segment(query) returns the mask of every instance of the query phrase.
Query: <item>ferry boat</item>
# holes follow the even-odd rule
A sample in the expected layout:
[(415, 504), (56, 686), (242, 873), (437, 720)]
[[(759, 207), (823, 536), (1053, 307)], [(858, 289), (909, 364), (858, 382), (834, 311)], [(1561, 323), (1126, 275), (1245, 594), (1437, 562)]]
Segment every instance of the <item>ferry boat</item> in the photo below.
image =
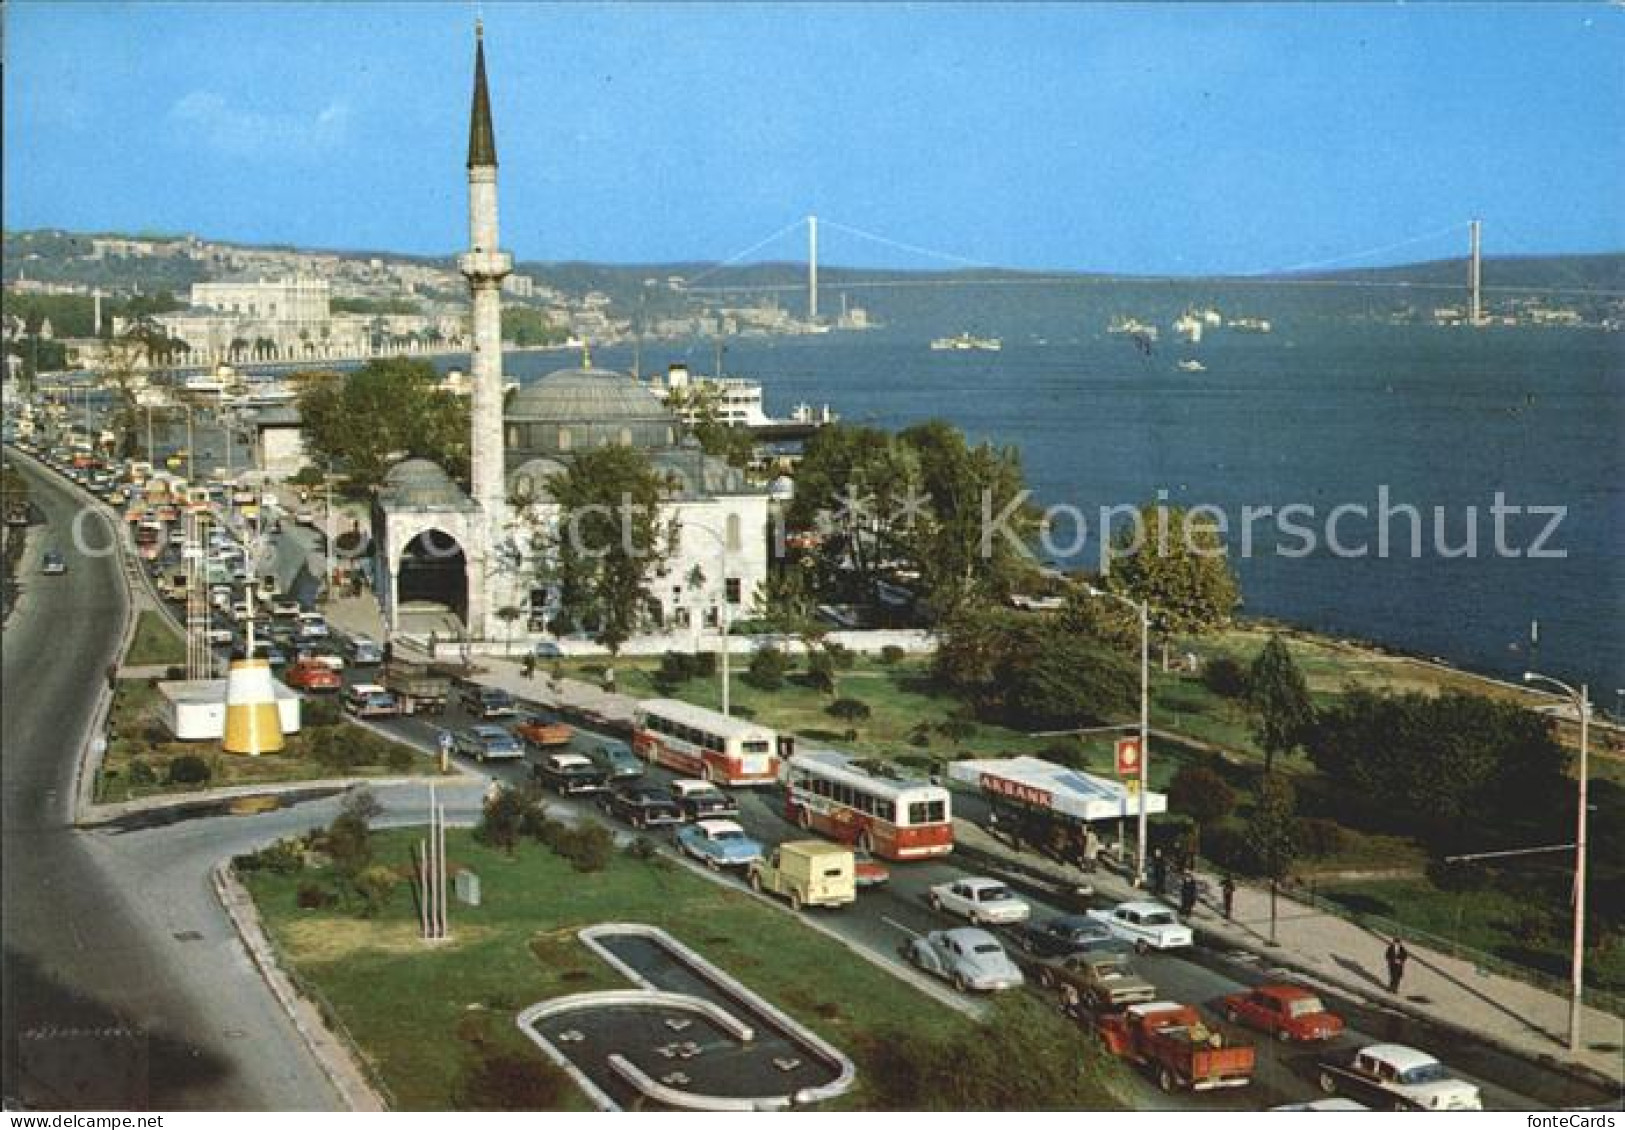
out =
[(966, 332), (962, 332), (956, 335), (932, 340), (930, 348), (934, 351), (999, 351), (1003, 348), (1001, 339), (988, 337), (979, 337)]
[(1107, 328), (1107, 334), (1114, 334), (1133, 335), (1154, 343), (1158, 338), (1159, 332), (1156, 326), (1128, 316), (1118, 315), (1113, 317)]
[(1254, 317), (1243, 317), (1230, 320), (1227, 324), (1227, 328), (1239, 331), (1266, 334), (1272, 332), (1272, 326), (1270, 320)]
[(1204, 329), (1204, 322), (1192, 312), (1187, 311), (1174, 321), (1173, 328), (1176, 334), (1184, 340), (1193, 344), (1199, 344), (1202, 338)]
[[(752, 428), (773, 428), (792, 423), (799, 424), (829, 423), (838, 419), (826, 403), (816, 410), (806, 404), (798, 405), (789, 421), (768, 416), (764, 408), (762, 384), (758, 381), (735, 377), (705, 377), (692, 375), (685, 364), (671, 364), (664, 375), (655, 377), (648, 387), (663, 401), (668, 401), (674, 392), (683, 391), (677, 411), (689, 424), (697, 421), (702, 404), (714, 410), (717, 421), (724, 424)], [(689, 396), (688, 389), (698, 394)]]
[(1183, 359), (1177, 362), (1177, 368), (1182, 371), (1189, 372), (1206, 372), (1206, 367), (1201, 361), (1193, 359)]

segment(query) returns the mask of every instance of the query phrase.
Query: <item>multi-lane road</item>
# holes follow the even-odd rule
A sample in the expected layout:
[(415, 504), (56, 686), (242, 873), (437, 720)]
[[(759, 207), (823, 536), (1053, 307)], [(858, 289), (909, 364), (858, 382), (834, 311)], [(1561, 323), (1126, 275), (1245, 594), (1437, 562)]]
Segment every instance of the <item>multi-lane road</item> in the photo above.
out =
[[(258, 817), (211, 815), (177, 821), (141, 820), (84, 831), (71, 827), (75, 762), (125, 610), (116, 561), (77, 554), (63, 531), (80, 502), (58, 479), (29, 470), (48, 524), (34, 535), (33, 559), (46, 541), (68, 553), (67, 576), (43, 579), (25, 563), (27, 590), (5, 632), (3, 676), (4, 872), (4, 1086), (6, 1098), (33, 1106), (279, 1109), (333, 1107), (339, 1099), (249, 964), (213, 896), (208, 873), (222, 859), (332, 818), (338, 798), (308, 800)], [(1392, 1039), (1430, 1049), (1480, 1087), (1490, 1108), (1521, 1109), (1598, 1105), (1615, 1098), (1563, 1074), (1327, 991), (1328, 998), (1351, 1023), (1346, 1044)], [(895, 867), (890, 885), (864, 894), (854, 907), (818, 918), (853, 945), (891, 957), (906, 934), (954, 924), (931, 910), (924, 898), (928, 886), (964, 872), (964, 862), (953, 859)], [(1255, 1109), (1314, 1097), (1313, 1053), (1258, 1039), (1258, 1075), (1246, 1089), (1201, 1096), (1163, 1096), (1147, 1081), (1135, 1082), (1135, 1103), (1148, 1108)], [(1138, 964), (1166, 997), (1204, 1006), (1265, 975), (1259, 967), (1235, 956), (1201, 949), (1177, 955), (1146, 955)], [(742, 821), (751, 834), (769, 843), (801, 834), (781, 816), (775, 790), (744, 793)], [(378, 786), (386, 823), (421, 820), (425, 785)], [(472, 722), (454, 709), (444, 720), (392, 719), (385, 728), (427, 752), (440, 730)], [(441, 790), (453, 821), (475, 819), (484, 787), (479, 777)], [(511, 781), (526, 770), (514, 765), (491, 768), (490, 775)], [(591, 806), (569, 803), (585, 817), (597, 818)], [(1037, 915), (1054, 912), (1035, 897)]]

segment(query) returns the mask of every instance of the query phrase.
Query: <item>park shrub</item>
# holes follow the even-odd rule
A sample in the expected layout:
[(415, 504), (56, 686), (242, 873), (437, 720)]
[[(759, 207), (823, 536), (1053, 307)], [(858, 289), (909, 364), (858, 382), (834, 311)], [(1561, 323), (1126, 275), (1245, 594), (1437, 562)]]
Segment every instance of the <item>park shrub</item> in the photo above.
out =
[(905, 650), (901, 647), (896, 645), (885, 645), (880, 652), (880, 661), (887, 665), (894, 665), (903, 660), (906, 654)]
[(1259, 871), (1258, 861), (1241, 823), (1232, 818), (1220, 822), (1204, 830), (1201, 845), (1203, 855), (1216, 866), (1222, 869), (1246, 875), (1254, 875)]
[(819, 649), (809, 654), (806, 672), (803, 679), (807, 686), (823, 693), (834, 693), (836, 681), (836, 661), (827, 649)]
[(1202, 683), (1211, 691), (1222, 698), (1237, 699), (1245, 697), (1249, 689), (1249, 673), (1247, 667), (1233, 657), (1226, 655), (1219, 655), (1208, 660), (1202, 669)]
[(159, 778), (157, 773), (149, 763), (138, 757), (131, 760), (127, 767), (128, 778), (131, 785), (142, 786), (148, 786), (156, 784)]
[(576, 871), (586, 873), (601, 871), (607, 866), (613, 853), (614, 835), (602, 825), (592, 821), (584, 821), (578, 824), (562, 826), (562, 830), (554, 835), (552, 846), (555, 853), (568, 860)]
[(474, 1111), (499, 1111), (532, 1112), (556, 1109), (572, 1085), (564, 1071), (532, 1050), (524, 1053), (504, 1050), (487, 1050), (463, 1069), (454, 1088), (456, 1109)]
[(910, 745), (924, 749), (930, 746), (932, 739), (932, 729), (930, 723), (921, 721), (912, 728), (907, 739)]
[(304, 882), (299, 885), (296, 894), (296, 905), (301, 909), (313, 910), (330, 908), (338, 903), (337, 895), (323, 885), (315, 882)]
[(710, 651), (701, 651), (688, 656), (691, 678), (712, 678), (716, 676), (718, 665), (718, 657), (716, 652)]
[(829, 656), (835, 667), (840, 670), (849, 670), (855, 666), (857, 657), (855, 652), (850, 648), (838, 642), (831, 640), (824, 643), (824, 650)]
[(343, 719), (342, 710), (336, 697), (327, 697), (307, 696), (301, 706), (302, 724), (307, 730), (322, 727), (337, 726)]
[(1346, 840), (1346, 830), (1334, 820), (1317, 817), (1304, 817), (1297, 821), (1294, 840), (1301, 854), (1311, 858), (1321, 858), (1334, 855), (1341, 851)]
[(789, 666), (789, 660), (783, 651), (773, 647), (765, 647), (755, 651), (751, 658), (744, 680), (752, 686), (765, 691), (775, 691), (782, 688)]
[(234, 859), (234, 866), (245, 872), (262, 871), (279, 875), (291, 875), (303, 870), (305, 863), (305, 846), (301, 840), (294, 838), (283, 838), (255, 852)]
[(167, 779), (170, 784), (184, 785), (205, 784), (211, 779), (212, 771), (207, 761), (202, 757), (191, 754), (183, 754), (170, 760), (167, 769)]
[(854, 722), (868, 720), (872, 715), (872, 708), (862, 700), (850, 697), (841, 697), (826, 705), (825, 712), (834, 717), (845, 721)]
[(979, 728), (975, 722), (961, 718), (951, 717), (936, 724), (936, 730), (949, 741), (960, 742), (968, 740), (978, 734)]
[(628, 857), (641, 862), (645, 862), (656, 857), (658, 853), (658, 846), (654, 841), (645, 836), (637, 836), (628, 843), (624, 850)]
[(668, 650), (663, 655), (653, 678), (656, 685), (664, 690), (670, 690), (693, 677), (695, 673), (693, 668), (692, 657), (685, 653)]
[(353, 881), (353, 886), (360, 899), (360, 915), (365, 918), (375, 917), (388, 903), (401, 878), (387, 866), (374, 865), (363, 868)]

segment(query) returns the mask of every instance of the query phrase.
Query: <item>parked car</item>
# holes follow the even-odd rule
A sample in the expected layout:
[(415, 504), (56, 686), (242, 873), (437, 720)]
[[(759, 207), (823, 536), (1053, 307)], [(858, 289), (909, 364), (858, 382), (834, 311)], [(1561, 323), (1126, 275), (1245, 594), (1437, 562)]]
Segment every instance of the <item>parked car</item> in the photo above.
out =
[(1017, 897), (1004, 882), (987, 878), (966, 878), (936, 885), (930, 888), (928, 899), (934, 909), (964, 917), (974, 924), (1011, 924), (1027, 921), (1031, 911), (1029, 904)]
[(297, 633), (300, 639), (326, 639), (329, 634), (329, 627), (323, 614), (316, 612), (300, 612), (297, 618)]
[(59, 551), (49, 550), (43, 553), (40, 571), (44, 575), (64, 575), (67, 570), (64, 557)]
[(466, 709), (477, 718), (490, 718), (516, 715), (517, 708), (512, 696), (505, 690), (474, 684), (465, 684), (461, 690), (460, 699)]
[(931, 932), (911, 938), (901, 947), (904, 958), (918, 968), (949, 981), (962, 992), (1004, 990), (1020, 987), (1024, 981), (1022, 973), (993, 936), (979, 928), (958, 928)]
[(1157, 994), (1154, 986), (1135, 972), (1124, 954), (1099, 951), (1092, 953), (1075, 953), (1039, 963), (1037, 976), (1041, 985), (1056, 989), (1067, 1008), (1116, 1009), (1155, 1000)]
[(376, 642), (363, 634), (349, 637), (346, 647), (350, 663), (355, 666), (371, 666), (381, 664), (383, 660), (382, 647)]
[(635, 828), (682, 824), (683, 820), (681, 809), (668, 790), (655, 786), (642, 784), (620, 785), (601, 797), (600, 804), (605, 812), (624, 820)]
[(1342, 1018), (1328, 1010), (1316, 994), (1301, 986), (1283, 983), (1264, 983), (1248, 991), (1227, 996), (1221, 1001), (1221, 1009), (1231, 1022), (1246, 1025), (1274, 1036), (1282, 1042), (1307, 1042), (1333, 1040), (1342, 1033), (1345, 1026)]
[(337, 672), (327, 665), (314, 660), (303, 659), (288, 667), (283, 676), (284, 682), (290, 687), (310, 692), (335, 693), (342, 689), (342, 680)]
[(1455, 1110), (1482, 1110), (1482, 1097), (1476, 1086), (1453, 1077), (1445, 1066), (1433, 1057), (1417, 1049), (1397, 1044), (1376, 1044), (1360, 1049), (1347, 1058), (1327, 1059), (1319, 1065), (1318, 1079), (1321, 1090), (1328, 1096), (1342, 1095), (1367, 1104), (1374, 1109), (1442, 1111)]
[(573, 728), (554, 717), (543, 713), (526, 714), (515, 727), (515, 734), (530, 747), (538, 749), (556, 748), (569, 745), (574, 736)]
[(1120, 950), (1124, 945), (1105, 925), (1086, 915), (1065, 915), (1038, 922), (1028, 922), (1015, 937), (1016, 945), (1025, 952), (1039, 958), (1061, 957), (1065, 955)]
[(724, 867), (747, 867), (762, 856), (762, 846), (748, 836), (740, 825), (731, 820), (705, 819), (680, 827), (675, 835), (679, 849), (713, 869)]
[(454, 741), (454, 750), (458, 753), (475, 758), (479, 762), (495, 759), (518, 759), (524, 757), (524, 750), (520, 742), (506, 730), (498, 726), (486, 725), (475, 725), (456, 734)]
[(788, 899), (792, 908), (798, 911), (807, 906), (841, 907), (855, 901), (857, 894), (854, 853), (849, 848), (823, 840), (785, 841), (765, 856), (750, 864), (748, 878), (753, 891), (780, 894)]
[(1203, 1021), (1194, 1007), (1166, 1001), (1131, 1005), (1124, 1012), (1101, 1014), (1095, 1023), (1102, 1041), (1110, 1053), (1148, 1069), (1163, 1091), (1200, 1090), (1246, 1086), (1251, 1080), (1257, 1055), (1251, 1044), (1235, 1043)]
[(1193, 934), (1189, 928), (1179, 923), (1172, 910), (1156, 902), (1144, 901), (1123, 902), (1109, 909), (1087, 911), (1089, 916), (1101, 922), (1118, 938), (1133, 945), (1141, 953), (1151, 949), (1163, 950), (1193, 946)]
[(584, 755), (568, 752), (550, 753), (531, 764), (532, 778), (552, 789), (562, 796), (606, 791), (608, 784), (608, 775)]
[(394, 716), (400, 713), (400, 706), (396, 697), (385, 688), (374, 684), (353, 684), (342, 691), (341, 702), (347, 711), (358, 718)]
[(646, 767), (626, 743), (611, 739), (607, 739), (595, 743), (586, 750), (586, 755), (608, 774), (612, 781), (638, 779), (644, 775)]
[(694, 779), (680, 779), (670, 781), (671, 792), (686, 820), (697, 820), (711, 818), (736, 817), (739, 813), (739, 806), (735, 799), (710, 782)]

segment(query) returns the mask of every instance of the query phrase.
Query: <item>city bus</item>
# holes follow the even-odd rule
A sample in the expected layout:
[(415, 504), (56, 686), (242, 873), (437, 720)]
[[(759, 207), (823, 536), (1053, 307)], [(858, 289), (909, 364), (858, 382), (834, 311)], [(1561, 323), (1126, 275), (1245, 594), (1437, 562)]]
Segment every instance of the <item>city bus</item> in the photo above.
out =
[(719, 785), (743, 786), (772, 784), (777, 781), (780, 762), (780, 739), (774, 730), (681, 701), (666, 699), (640, 701), (634, 713), (633, 750), (646, 760)]
[(856, 759), (832, 750), (809, 750), (796, 753), (785, 762), (783, 775), (786, 786), (786, 817), (801, 827), (853, 845), (858, 851), (900, 861), (947, 855), (952, 849), (953, 837), (950, 795), (945, 788), (903, 774), (896, 766), (876, 759)]

